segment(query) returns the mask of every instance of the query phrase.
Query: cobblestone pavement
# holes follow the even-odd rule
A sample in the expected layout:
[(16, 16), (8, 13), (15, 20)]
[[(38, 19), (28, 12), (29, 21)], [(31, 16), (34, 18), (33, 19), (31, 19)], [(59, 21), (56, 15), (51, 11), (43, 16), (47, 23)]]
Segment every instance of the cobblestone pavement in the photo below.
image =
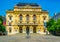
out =
[(21, 36), (15, 35), (17, 36), (0, 36), (0, 42), (60, 42), (60, 36), (56, 36), (48, 35), (50, 36), (46, 35), (34, 36)]

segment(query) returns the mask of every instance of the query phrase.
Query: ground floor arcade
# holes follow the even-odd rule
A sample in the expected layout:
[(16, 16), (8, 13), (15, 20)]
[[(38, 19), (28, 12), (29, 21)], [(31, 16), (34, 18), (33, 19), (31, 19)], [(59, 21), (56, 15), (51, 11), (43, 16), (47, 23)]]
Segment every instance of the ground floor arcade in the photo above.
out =
[(6, 26), (7, 33), (10, 34), (23, 33), (28, 33), (26, 32), (31, 33), (37, 33), (44, 34), (45, 33), (44, 26), (40, 25), (42, 26), (38, 25), (40, 26), (34, 25), (35, 26), (31, 25), (27, 26), (28, 25), (20, 25), (18, 26)]

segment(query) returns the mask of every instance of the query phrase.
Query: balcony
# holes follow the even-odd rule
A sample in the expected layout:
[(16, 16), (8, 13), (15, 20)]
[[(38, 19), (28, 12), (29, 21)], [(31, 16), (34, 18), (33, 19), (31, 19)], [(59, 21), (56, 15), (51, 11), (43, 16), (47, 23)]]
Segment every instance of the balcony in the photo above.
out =
[(35, 20), (31, 22), (28, 20), (24, 22), (20, 20), (19, 22), (16, 22), (16, 25), (44, 25), (43, 22), (43, 21), (38, 22), (40, 21), (37, 22), (36, 20)]
[(17, 23), (17, 25), (38, 25), (38, 23), (26, 23), (28, 22), (24, 23), (19, 23), (21, 22)]

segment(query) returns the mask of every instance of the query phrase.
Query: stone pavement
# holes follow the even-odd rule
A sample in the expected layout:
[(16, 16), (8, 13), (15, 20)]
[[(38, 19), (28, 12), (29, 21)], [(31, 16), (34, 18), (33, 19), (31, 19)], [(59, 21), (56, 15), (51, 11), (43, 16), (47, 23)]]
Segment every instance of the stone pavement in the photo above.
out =
[(58, 36), (46, 35), (34, 36), (32, 36), (32, 35), (28, 37), (26, 36), (20, 36), (16, 35), (14, 36), (10, 35), (12, 36), (0, 36), (0, 42), (60, 42), (60, 36)]

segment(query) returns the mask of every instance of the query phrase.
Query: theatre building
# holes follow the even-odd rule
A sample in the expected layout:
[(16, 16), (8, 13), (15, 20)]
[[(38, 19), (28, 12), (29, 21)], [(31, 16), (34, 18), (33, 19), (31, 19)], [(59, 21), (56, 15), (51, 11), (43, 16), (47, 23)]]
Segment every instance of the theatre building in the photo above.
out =
[(45, 32), (44, 21), (48, 22), (47, 21), (49, 20), (48, 11), (44, 10), (42, 10), (41, 6), (37, 5), (39, 4), (33, 3), (20, 3), (16, 4), (13, 8), (14, 9), (10, 9), (6, 11), (6, 30), (9, 36), (11, 34), (24, 33), (28, 33), (26, 32), (30, 33), (34, 33), (45, 34)]

